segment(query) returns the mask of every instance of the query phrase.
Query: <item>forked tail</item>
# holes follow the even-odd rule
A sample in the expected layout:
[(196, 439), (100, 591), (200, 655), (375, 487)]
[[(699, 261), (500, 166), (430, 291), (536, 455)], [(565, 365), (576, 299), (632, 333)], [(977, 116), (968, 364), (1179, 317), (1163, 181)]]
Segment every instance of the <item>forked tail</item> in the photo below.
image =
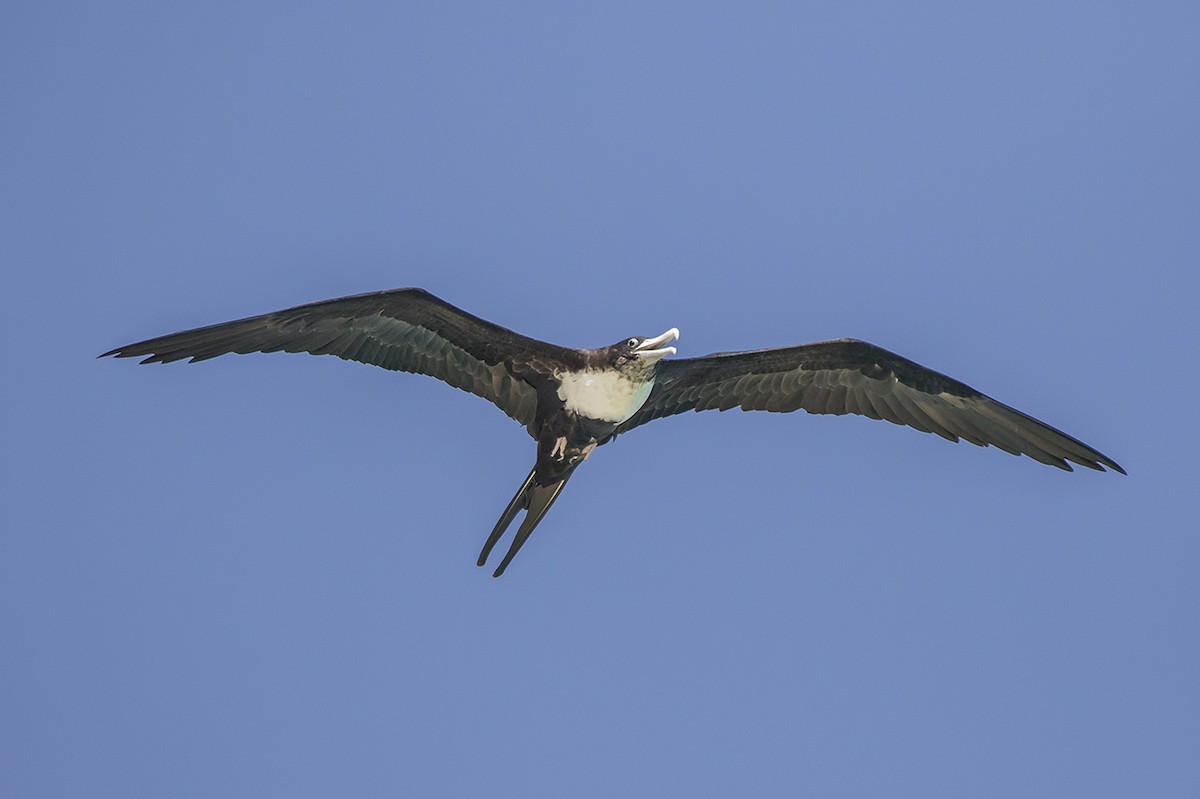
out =
[(557, 498), (569, 478), (569, 474), (561, 480), (544, 486), (536, 483), (535, 478), (536, 466), (522, 484), (500, 517), (488, 538), (477, 561), (477, 565), (482, 566), (486, 563), (491, 551), (515, 518), (522, 509), (527, 511), (508, 551), (492, 576), (497, 577), (502, 575), (513, 558), (520, 549)]

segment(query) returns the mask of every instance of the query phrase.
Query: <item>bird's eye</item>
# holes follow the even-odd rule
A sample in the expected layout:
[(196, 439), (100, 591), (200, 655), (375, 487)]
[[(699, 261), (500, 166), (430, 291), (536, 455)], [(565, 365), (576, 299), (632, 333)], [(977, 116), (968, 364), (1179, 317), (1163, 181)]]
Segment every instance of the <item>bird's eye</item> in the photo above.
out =
[(626, 343), (627, 347), (631, 348), (635, 348), (638, 344), (638, 339), (634, 338), (630, 338)]

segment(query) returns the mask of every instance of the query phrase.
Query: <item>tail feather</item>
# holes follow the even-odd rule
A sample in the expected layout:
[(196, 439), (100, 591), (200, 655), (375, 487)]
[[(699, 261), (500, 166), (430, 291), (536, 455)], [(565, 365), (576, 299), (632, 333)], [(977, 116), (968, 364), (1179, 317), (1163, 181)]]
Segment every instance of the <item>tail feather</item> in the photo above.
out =
[(491, 551), (520, 511), (528, 506), (528, 496), (530, 488), (533, 484), (536, 467), (529, 474), (503, 512), (490, 534), (477, 560), (477, 565), (481, 567), (486, 563)]
[(493, 577), (501, 576), (509, 564), (560, 494), (568, 478), (545, 486), (534, 484), (527, 492), (527, 512), (508, 551), (494, 573)]

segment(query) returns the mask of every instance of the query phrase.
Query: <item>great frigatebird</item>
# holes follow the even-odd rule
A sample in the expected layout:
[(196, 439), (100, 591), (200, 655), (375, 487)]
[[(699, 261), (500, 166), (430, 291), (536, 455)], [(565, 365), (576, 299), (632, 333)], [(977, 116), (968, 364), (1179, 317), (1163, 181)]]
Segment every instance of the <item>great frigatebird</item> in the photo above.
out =
[(654, 338), (631, 337), (600, 349), (571, 349), (529, 338), (463, 311), (421, 289), (407, 288), (328, 300), (235, 321), (176, 333), (114, 349), (99, 357), (145, 357), (142, 363), (205, 360), (222, 354), (281, 351), (331, 355), (394, 370), (428, 375), (488, 400), (524, 426), (537, 443), (537, 461), (490, 533), (478, 559), (480, 567), (519, 511), (527, 511), (509, 549), (493, 575), (500, 576), (564, 488), (568, 479), (597, 446), (649, 421), (689, 410), (732, 409), (864, 415), (981, 446), (989, 445), (1070, 471), (1070, 462), (1092, 469), (1125, 472), (1116, 462), (1074, 438), (936, 371), (861, 340), (841, 339), (774, 349), (714, 354), (699, 358), (664, 360), (677, 351), (668, 344), (679, 337), (675, 327)]

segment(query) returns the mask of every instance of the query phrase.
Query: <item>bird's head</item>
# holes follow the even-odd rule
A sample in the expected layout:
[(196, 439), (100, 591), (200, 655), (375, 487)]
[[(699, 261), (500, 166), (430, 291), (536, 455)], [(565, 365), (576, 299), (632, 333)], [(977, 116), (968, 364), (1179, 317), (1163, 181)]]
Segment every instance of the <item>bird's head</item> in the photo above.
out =
[(664, 357), (676, 353), (675, 347), (665, 345), (679, 337), (679, 329), (671, 328), (659, 336), (650, 338), (640, 337), (633, 337), (623, 340), (604, 349), (605, 360), (610, 367), (623, 371), (639, 371), (647, 369)]

